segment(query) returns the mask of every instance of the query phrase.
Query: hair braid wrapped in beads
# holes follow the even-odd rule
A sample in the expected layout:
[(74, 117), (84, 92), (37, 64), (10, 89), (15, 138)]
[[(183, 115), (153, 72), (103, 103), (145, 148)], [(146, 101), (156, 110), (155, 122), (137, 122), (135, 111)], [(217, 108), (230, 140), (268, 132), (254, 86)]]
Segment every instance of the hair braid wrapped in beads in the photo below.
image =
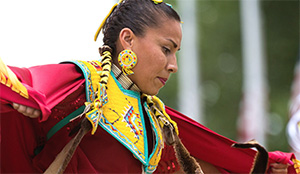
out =
[(164, 105), (160, 99), (155, 96), (151, 96), (144, 94), (143, 93), (143, 98), (147, 103), (152, 113), (154, 114), (158, 121), (160, 126), (163, 133), (165, 143), (168, 145), (172, 145), (174, 149), (176, 157), (177, 158), (179, 163), (183, 170), (187, 173), (196, 173), (203, 174), (201, 167), (194, 157), (192, 157), (186, 148), (183, 144), (178, 136), (178, 131), (177, 124), (173, 121), (172, 121), (167, 113), (166, 113)]
[(102, 71), (100, 75), (100, 83), (104, 85), (107, 90), (107, 85), (109, 76), (111, 71), (112, 60), (112, 56), (111, 54), (112, 50), (109, 46), (105, 45), (99, 48), (99, 52), (102, 57), (101, 61)]
[[(106, 95), (100, 95), (100, 93), (104, 93), (107, 88), (108, 79), (111, 69), (111, 64), (112, 60), (111, 53), (112, 49), (108, 46), (104, 46), (100, 47), (99, 51), (102, 57), (103, 57), (101, 61), (102, 71), (100, 75), (100, 83), (98, 83), (97, 91), (97, 98), (92, 102), (86, 102), (86, 107), (83, 113), (79, 115), (80, 118), (82, 114), (86, 114), (86, 117), (81, 121), (81, 125), (79, 130), (75, 137), (69, 142), (57, 156), (45, 172), (47, 174), (53, 173), (57, 173), (62, 174), (66, 168), (82, 138), (91, 130), (92, 134), (94, 134), (97, 128), (99, 119), (102, 115), (102, 108), (106, 101)], [(96, 119), (98, 121), (93, 121), (92, 119)]]

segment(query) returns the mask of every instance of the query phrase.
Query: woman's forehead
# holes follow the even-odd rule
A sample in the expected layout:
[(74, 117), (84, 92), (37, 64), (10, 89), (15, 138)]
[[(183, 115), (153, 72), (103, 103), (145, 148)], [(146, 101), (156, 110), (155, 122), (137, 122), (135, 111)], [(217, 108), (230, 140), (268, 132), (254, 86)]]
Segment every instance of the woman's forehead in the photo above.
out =
[(154, 27), (148, 27), (145, 31), (145, 35), (147, 35), (149, 37), (153, 37), (154, 35), (158, 37), (161, 37), (172, 42), (176, 47), (180, 46), (182, 35), (181, 23), (175, 20), (171, 19), (167, 20), (165, 20), (161, 21), (159, 25)]

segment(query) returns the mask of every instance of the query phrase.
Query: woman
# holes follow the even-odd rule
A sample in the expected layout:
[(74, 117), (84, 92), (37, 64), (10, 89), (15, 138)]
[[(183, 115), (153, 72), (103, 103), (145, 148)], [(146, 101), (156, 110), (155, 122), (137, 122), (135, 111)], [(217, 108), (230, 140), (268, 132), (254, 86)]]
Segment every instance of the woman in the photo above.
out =
[[(2, 79), (1, 94), (1, 172), (16, 172), (37, 173), (44, 172), (63, 148), (72, 138), (78, 129), (78, 125), (83, 118), (68, 119), (66, 126), (59, 126), (71, 115), (77, 114), (84, 112), (93, 125), (92, 134), (85, 135), (75, 152), (65, 171), (67, 173), (120, 173), (163, 172), (172, 172), (181, 170), (176, 159), (172, 147), (163, 144), (162, 139), (164, 133), (161, 129), (159, 119), (153, 116), (152, 106), (161, 107), (156, 110), (164, 115), (165, 111), (160, 100), (152, 96), (157, 94), (160, 88), (164, 86), (171, 74), (177, 72), (176, 53), (179, 49), (182, 37), (180, 17), (170, 6), (158, 0), (126, 0), (119, 2), (105, 20), (98, 31), (103, 30), (104, 37), (103, 41), (105, 46), (101, 47), (102, 62), (94, 61), (88, 62), (78, 61), (55, 65), (38, 66), (26, 69), (10, 67), (27, 90), (16, 87), (17, 82), (13, 83), (13, 76), (8, 69), (4, 80)], [(236, 164), (229, 168), (221, 164), (217, 164), (218, 159), (207, 159), (201, 149), (199, 153), (190, 152), (197, 159), (205, 173), (249, 172), (255, 152), (250, 150), (232, 150), (229, 144), (228, 148), (238, 156), (246, 158), (242, 170), (231, 170)], [(187, 136), (191, 126), (195, 126), (196, 134), (202, 126), (190, 120), (171, 109), (166, 110), (178, 124), (180, 135), (182, 139)], [(271, 173), (287, 173), (288, 164), (273, 164)], [(169, 117), (165, 117), (164, 121), (171, 124), (176, 135), (178, 131), (176, 124)], [(217, 139), (223, 139), (217, 135), (208, 135)], [(187, 147), (192, 145), (187, 138)], [(233, 141), (226, 140), (226, 146)], [(210, 130), (202, 129), (206, 132), (211, 134)], [(203, 142), (198, 140), (200, 148)], [(13, 103), (14, 109), (9, 105)], [(29, 116), (24, 117), (20, 113)], [(99, 99), (99, 103), (94, 103)]]

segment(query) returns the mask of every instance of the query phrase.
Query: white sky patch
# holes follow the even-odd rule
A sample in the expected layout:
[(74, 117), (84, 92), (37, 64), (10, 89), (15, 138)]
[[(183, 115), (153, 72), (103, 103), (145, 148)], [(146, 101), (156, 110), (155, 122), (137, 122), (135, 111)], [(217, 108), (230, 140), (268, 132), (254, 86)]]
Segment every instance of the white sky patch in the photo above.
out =
[(74, 0), (25, 0), (14, 0), (4, 1), (0, 1), (0, 58), (8, 65), (23, 67), (27, 67), (44, 64), (58, 63), (62, 61), (75, 59), (88, 60), (95, 60), (99, 59), (98, 47), (102, 46), (102, 35), (99, 37), (97, 42), (94, 42), (94, 35), (100, 24), (109, 11), (113, 4), (114, 0), (90, 0), (86, 1)]

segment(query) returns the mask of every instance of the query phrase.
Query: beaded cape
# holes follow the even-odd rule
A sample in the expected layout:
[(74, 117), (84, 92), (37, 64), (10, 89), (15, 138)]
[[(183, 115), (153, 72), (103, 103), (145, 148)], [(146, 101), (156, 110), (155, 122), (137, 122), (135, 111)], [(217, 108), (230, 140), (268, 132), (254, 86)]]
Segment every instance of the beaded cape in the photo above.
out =
[[(99, 118), (98, 125), (94, 125), (94, 127), (100, 126), (110, 134), (128, 149), (143, 165), (145, 173), (150, 173), (154, 172), (160, 160), (163, 147), (164, 147), (162, 132), (157, 119), (150, 109), (146, 101), (142, 102), (140, 92), (124, 89), (112, 72), (111, 71), (107, 85), (107, 89), (99, 95), (105, 96), (104, 104), (101, 109), (102, 109), (101, 113), (93, 112), (87, 113), (87, 117), (91, 120)], [(82, 71), (86, 80), (86, 97), (88, 102), (92, 102), (96, 99), (95, 95), (95, 85), (93, 81), (102, 71), (100, 61), (70, 61), (77, 65)], [(154, 136), (155, 137), (153, 151), (149, 153), (148, 149), (147, 134), (145, 124), (145, 118), (143, 110), (144, 107), (150, 121)]]

